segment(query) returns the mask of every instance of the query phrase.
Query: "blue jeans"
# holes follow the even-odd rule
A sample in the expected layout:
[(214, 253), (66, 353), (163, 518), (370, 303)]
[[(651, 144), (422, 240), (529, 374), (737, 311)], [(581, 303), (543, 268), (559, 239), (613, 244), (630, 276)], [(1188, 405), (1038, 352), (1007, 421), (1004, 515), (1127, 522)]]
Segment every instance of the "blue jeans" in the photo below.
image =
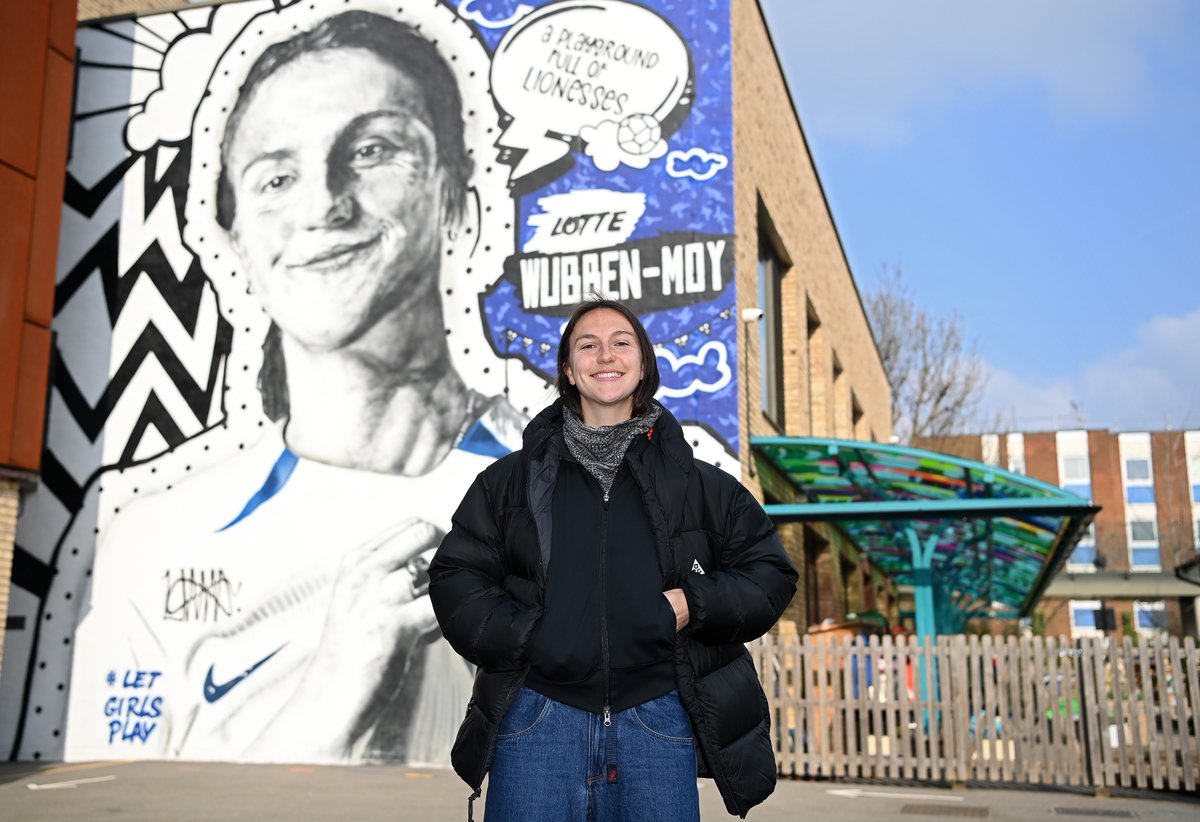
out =
[(675, 691), (611, 716), (612, 726), (605, 727), (602, 716), (562, 704), (523, 687), (500, 726), (495, 756), (490, 771), (485, 809), (485, 822), (699, 822), (696, 757), (690, 721)]

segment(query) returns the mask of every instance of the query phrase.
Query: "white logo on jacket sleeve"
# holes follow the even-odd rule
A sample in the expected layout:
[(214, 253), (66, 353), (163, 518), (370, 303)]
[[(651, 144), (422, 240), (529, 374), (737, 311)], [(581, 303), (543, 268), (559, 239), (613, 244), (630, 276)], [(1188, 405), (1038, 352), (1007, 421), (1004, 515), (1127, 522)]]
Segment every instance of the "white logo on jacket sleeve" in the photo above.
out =
[(697, 559), (694, 559), (692, 569), (691, 567), (692, 572), (698, 573), (704, 575), (705, 571), (699, 563)]

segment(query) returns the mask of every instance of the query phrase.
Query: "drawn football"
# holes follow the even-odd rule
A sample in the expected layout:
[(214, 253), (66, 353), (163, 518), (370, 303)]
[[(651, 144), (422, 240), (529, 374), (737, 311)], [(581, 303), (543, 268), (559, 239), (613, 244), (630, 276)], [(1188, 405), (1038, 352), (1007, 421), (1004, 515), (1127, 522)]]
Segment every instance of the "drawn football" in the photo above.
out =
[(619, 123), (617, 133), (617, 142), (621, 149), (630, 154), (639, 155), (649, 153), (661, 138), (661, 129), (657, 120), (649, 114), (632, 114), (625, 118)]

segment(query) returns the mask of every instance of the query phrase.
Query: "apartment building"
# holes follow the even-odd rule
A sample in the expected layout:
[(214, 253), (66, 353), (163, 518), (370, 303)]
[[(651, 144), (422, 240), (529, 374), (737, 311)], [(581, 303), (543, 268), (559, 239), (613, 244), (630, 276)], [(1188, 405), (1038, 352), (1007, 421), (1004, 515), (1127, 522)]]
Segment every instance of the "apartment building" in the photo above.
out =
[(1115, 432), (1093, 429), (970, 435), (937, 439), (930, 447), (993, 464), (1058, 485), (1103, 507), (1085, 538), (1075, 548), (1048, 589), (1039, 609), (1048, 634), (1069, 636), (1128, 635), (1158, 632), (1197, 637), (1200, 589), (1195, 571), (1200, 545), (1200, 431)]

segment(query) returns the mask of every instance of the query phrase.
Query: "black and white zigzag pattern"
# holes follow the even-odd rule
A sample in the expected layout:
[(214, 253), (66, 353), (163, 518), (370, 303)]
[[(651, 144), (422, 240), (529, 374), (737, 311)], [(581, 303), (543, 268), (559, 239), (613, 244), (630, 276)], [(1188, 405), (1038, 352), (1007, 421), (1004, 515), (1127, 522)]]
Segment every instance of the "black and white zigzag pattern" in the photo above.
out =
[[(11, 759), (54, 759), (62, 757), (73, 636), (94, 558), (99, 487), (108, 472), (118, 472), (181, 444), (221, 420), (221, 374), (233, 340), (233, 329), (217, 310), (217, 299), (197, 257), (183, 246), (181, 238), (190, 156), (189, 144), (158, 146), (145, 153), (129, 152), (113, 137), (140, 103), (89, 112), (81, 95), (65, 191), (50, 381), (50, 406), (41, 484), (27, 499), (18, 528), (10, 613), (25, 616), (24, 632), (10, 632), (0, 689), (6, 709), (0, 723), (0, 749)], [(199, 8), (179, 13), (79, 29), (80, 88), (130, 86), (130, 75), (155, 70), (153, 54), (182, 33), (207, 26), (211, 9)], [(96, 159), (107, 142), (109, 158)], [(143, 207), (130, 213), (130, 202)]]

